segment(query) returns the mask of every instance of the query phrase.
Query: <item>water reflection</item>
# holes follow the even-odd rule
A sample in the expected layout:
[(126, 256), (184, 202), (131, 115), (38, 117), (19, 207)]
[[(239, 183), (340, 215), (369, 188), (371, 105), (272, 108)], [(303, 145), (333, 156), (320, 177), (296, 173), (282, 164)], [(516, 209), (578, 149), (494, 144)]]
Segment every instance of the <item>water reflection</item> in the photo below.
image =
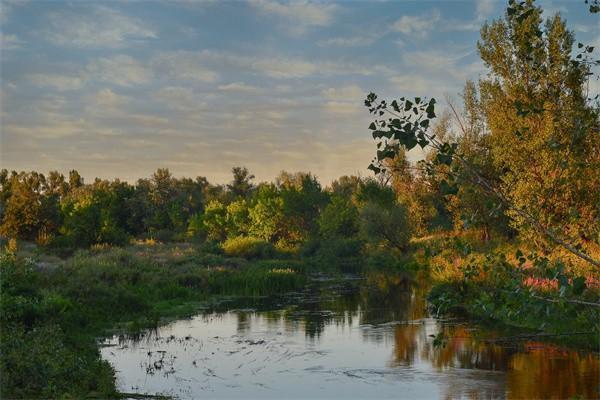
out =
[(567, 350), (545, 343), (529, 342), (507, 345), (495, 340), (499, 334), (466, 323), (437, 321), (428, 317), (423, 286), (411, 286), (403, 276), (382, 275), (370, 275), (366, 280), (349, 279), (341, 283), (319, 280), (302, 292), (276, 298), (244, 299), (218, 306), (190, 320), (179, 321), (143, 335), (135, 340), (121, 336), (106, 342), (115, 346), (102, 349), (102, 355), (116, 366), (123, 391), (171, 393), (185, 399), (205, 395), (209, 397), (277, 398), (282, 397), (363, 397), (440, 398), (599, 398), (600, 362), (598, 355)]

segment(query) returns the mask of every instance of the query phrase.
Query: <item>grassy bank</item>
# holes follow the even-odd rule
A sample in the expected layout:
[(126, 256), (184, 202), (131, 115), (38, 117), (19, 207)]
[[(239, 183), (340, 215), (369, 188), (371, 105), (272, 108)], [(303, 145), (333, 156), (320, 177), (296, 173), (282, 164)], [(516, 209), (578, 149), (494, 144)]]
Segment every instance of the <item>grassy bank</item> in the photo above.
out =
[[(466, 313), (474, 318), (533, 329), (544, 334), (566, 333), (569, 344), (597, 349), (599, 326), (597, 309), (567, 300), (598, 302), (599, 288), (595, 284), (593, 271), (576, 264), (563, 264), (561, 275), (537, 280), (528, 279), (537, 274), (539, 259), (518, 258), (517, 251), (527, 252), (519, 243), (507, 241), (481, 241), (475, 234), (449, 235), (441, 234), (413, 241), (406, 253), (394, 252), (378, 247), (361, 248), (352, 240), (323, 241), (307, 244), (296, 253), (279, 252), (257, 241), (245, 241), (234, 250), (206, 244), (138, 242), (126, 247), (96, 246), (63, 259), (46, 253), (31, 245), (22, 244), (16, 253), (3, 253), (1, 260), (1, 393), (3, 398), (118, 397), (113, 368), (100, 358), (95, 338), (116, 330), (135, 333), (144, 328), (155, 326), (169, 319), (192, 314), (221, 296), (262, 296), (285, 293), (303, 288), (310, 273), (368, 272), (367, 285), (386, 288), (391, 278), (408, 277), (417, 272), (431, 282), (430, 303), (435, 314)], [(583, 287), (575, 287), (578, 277), (587, 277)], [(553, 272), (557, 266), (551, 261), (545, 268)], [(583, 336), (572, 332), (593, 332)], [(568, 281), (558, 282), (562, 276)]]
[(557, 251), (542, 256), (531, 252), (522, 242), (502, 240), (482, 241), (474, 234), (458, 235), (437, 235), (417, 241), (413, 244), (416, 256), (426, 265), (433, 287), (428, 297), (434, 313), (439, 316), (458, 313), (489, 322), (530, 329), (550, 337), (556, 336), (557, 341), (574, 346), (595, 349), (600, 349), (600, 317), (599, 308), (592, 305), (600, 302), (600, 287), (597, 276), (591, 266), (574, 262)]
[(186, 245), (143, 244), (124, 248), (98, 248), (78, 252), (66, 261), (27, 251), (17, 256), (3, 253), (1, 263), (1, 279), (2, 285), (1, 312), (2, 398), (116, 397), (114, 373), (109, 364), (100, 359), (96, 344), (96, 337), (118, 326), (133, 331), (157, 324), (163, 319), (197, 311), (199, 304), (215, 296), (224, 295), (238, 295), (257, 296), (284, 292), (300, 288), (305, 282), (305, 268), (303, 262), (286, 259), (248, 260), (211, 253), (202, 248)]

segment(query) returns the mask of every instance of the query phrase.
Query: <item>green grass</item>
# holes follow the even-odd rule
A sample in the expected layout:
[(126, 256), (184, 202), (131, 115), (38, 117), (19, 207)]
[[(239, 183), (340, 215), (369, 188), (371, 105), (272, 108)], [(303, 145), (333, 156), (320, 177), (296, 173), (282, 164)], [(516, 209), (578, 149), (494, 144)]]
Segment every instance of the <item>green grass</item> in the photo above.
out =
[(201, 252), (188, 245), (155, 245), (124, 248), (100, 248), (78, 252), (72, 257), (50, 267), (32, 257), (16, 259), (6, 254), (2, 255), (0, 274), (2, 284), (1, 309), (1, 370), (0, 393), (3, 398), (117, 397), (113, 371), (109, 364), (101, 360), (96, 345), (95, 337), (119, 329), (132, 333), (160, 323), (166, 319), (196, 313), (208, 300), (218, 296), (261, 296), (295, 290), (303, 286), (306, 278), (300, 264), (286, 260), (250, 261)]

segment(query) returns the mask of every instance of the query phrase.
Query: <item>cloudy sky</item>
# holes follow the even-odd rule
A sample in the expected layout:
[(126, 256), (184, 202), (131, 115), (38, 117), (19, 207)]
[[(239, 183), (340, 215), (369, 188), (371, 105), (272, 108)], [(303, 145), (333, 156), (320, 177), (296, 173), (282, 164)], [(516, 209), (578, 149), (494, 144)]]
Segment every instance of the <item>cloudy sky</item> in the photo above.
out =
[[(1, 1), (1, 168), (45, 171), (78, 169), (84, 177), (122, 178), (131, 181), (151, 174), (157, 167), (168, 167), (177, 176), (205, 176), (218, 184), (230, 180), (231, 166), (245, 165), (261, 180), (271, 180), (280, 170), (313, 172), (325, 183), (343, 174), (368, 174), (366, 168), (374, 150), (367, 127), (371, 118), (361, 102), (370, 90), (386, 96), (415, 95), (456, 98), (466, 79), (477, 79), (485, 70), (475, 50), (481, 23), (501, 16), (507, 4), (503, 1), (387, 1), (301, 2), (285, 3), (273, 0), (237, 1)], [(548, 12), (561, 12), (581, 42), (599, 42), (598, 18), (588, 13), (583, 1), (539, 1)]]

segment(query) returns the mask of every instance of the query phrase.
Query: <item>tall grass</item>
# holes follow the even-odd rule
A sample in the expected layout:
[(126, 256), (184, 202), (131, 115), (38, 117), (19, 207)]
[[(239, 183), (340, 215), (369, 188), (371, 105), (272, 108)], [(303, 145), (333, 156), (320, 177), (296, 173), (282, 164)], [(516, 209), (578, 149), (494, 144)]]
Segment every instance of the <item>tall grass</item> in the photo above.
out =
[(94, 339), (104, 331), (126, 321), (133, 321), (133, 324), (123, 324), (137, 329), (157, 323), (160, 319), (181, 312), (193, 312), (194, 308), (180, 306), (204, 301), (215, 295), (234, 295), (257, 296), (281, 293), (300, 288), (306, 279), (302, 269), (286, 260), (277, 260), (254, 262), (212, 254), (201, 253), (188, 246), (168, 246), (153, 243), (151, 251), (144, 244), (121, 249), (105, 246), (78, 252), (71, 258), (51, 268), (35, 264), (33, 259), (17, 259), (12, 252), (1, 255), (0, 275), (2, 286), (1, 306), (0, 375), (0, 391), (3, 398), (19, 397), (34, 398), (91, 397), (112, 398), (117, 397), (112, 368), (100, 359)]

